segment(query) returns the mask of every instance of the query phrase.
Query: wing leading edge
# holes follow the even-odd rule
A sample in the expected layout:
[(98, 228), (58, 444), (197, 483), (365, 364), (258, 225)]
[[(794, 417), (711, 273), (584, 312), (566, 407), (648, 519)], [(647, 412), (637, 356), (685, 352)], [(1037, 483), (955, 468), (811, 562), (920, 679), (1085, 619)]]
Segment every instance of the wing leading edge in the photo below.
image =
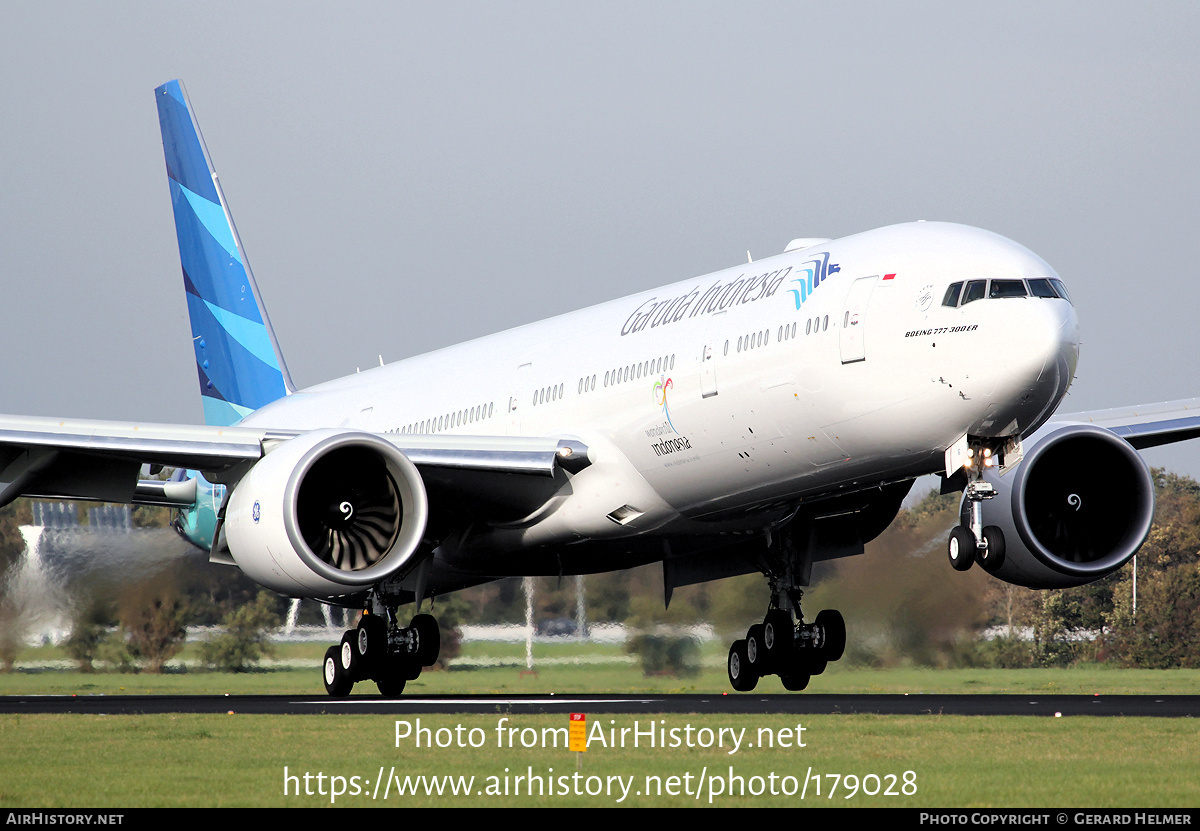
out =
[(1072, 422), (1093, 424), (1108, 430), (1127, 441), (1132, 447), (1140, 450), (1200, 437), (1200, 397), (1166, 402), (1077, 413), (1056, 415), (1051, 419), (1052, 423)]
[[(0, 416), (0, 505), (22, 496), (85, 499), (114, 502), (135, 502), (139, 471), (146, 464), (200, 470), (208, 480), (233, 486), (253, 463), (301, 432), (247, 427), (198, 426), (14, 416)], [(590, 464), (587, 446), (574, 439), (558, 437), (547, 438), (403, 435), (381, 434), (421, 470), (441, 480), (462, 481), (466, 487), (475, 475), (511, 474), (526, 477), (553, 477), (559, 469), (575, 472)]]

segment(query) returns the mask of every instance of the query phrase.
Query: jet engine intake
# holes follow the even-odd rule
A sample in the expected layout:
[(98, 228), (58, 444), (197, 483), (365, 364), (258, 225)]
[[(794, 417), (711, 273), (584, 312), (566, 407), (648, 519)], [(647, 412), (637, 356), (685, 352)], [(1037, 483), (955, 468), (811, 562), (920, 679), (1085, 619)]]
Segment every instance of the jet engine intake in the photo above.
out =
[[(1050, 424), (1027, 439), (1024, 458), (1003, 477), (989, 471), (985, 478), (996, 488), (997, 496), (982, 502), (983, 526), (998, 526), (1003, 532), (1006, 551), (999, 565), (989, 570), (998, 578), (1031, 588), (1059, 588), (1087, 584), (1114, 572), (1132, 558), (1148, 535), (1154, 512), (1154, 487), (1147, 465), (1129, 444), (1110, 432), (1092, 424)], [(964, 498), (962, 506), (962, 524), (970, 525), (970, 505)]]
[(232, 558), (252, 579), (280, 593), (295, 597), (351, 594), (367, 588), (404, 568), (418, 550), (428, 519), (427, 495), (419, 472), (401, 451), (375, 434), (348, 430), (318, 430), (289, 440), (267, 453), (233, 488), (226, 511), (225, 534)]

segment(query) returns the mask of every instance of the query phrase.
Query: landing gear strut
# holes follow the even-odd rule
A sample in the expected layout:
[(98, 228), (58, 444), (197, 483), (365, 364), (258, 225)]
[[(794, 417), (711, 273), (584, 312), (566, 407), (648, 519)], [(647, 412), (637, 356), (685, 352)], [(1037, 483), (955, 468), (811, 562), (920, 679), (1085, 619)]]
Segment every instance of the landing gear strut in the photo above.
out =
[(434, 618), (427, 614), (415, 614), (407, 627), (397, 626), (394, 609), (385, 608), (383, 614), (363, 613), (357, 628), (345, 631), (340, 645), (330, 647), (325, 654), (323, 665), (323, 678), (328, 695), (339, 697), (349, 695), (355, 683), (369, 679), (374, 681), (382, 695), (392, 697), (402, 693), (406, 683), (419, 677), (423, 667), (436, 663), (440, 650), (440, 631)]

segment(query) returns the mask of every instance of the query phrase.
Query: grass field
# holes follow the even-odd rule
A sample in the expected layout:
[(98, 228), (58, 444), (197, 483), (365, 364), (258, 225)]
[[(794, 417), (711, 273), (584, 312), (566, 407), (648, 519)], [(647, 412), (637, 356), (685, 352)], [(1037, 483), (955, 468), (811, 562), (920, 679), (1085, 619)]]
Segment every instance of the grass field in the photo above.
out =
[[(397, 741), (394, 716), (48, 716), (0, 716), (0, 808), (187, 806), (502, 806), (719, 805), (728, 806), (791, 805), (935, 807), (1191, 807), (1200, 805), (1200, 731), (1192, 720), (1095, 718), (830, 716), (794, 717), (708, 716), (591, 716), (591, 730), (659, 728), (674, 732), (678, 747), (633, 747), (629, 731), (623, 748), (597, 742), (582, 756), (552, 745), (566, 730), (565, 716), (508, 716), (509, 747), (496, 729), (505, 713), (486, 716), (421, 715), (424, 742), (450, 746), (417, 747), (411, 737)], [(833, 667), (809, 688), (819, 692), (1173, 694), (1200, 693), (1200, 671), (1130, 671), (1097, 667), (1062, 670), (861, 670)], [(512, 665), (425, 673), (408, 693), (726, 692), (723, 668), (710, 654), (698, 678), (645, 677), (616, 647), (589, 648), (579, 664), (555, 645), (535, 651), (539, 672), (528, 676)], [(323, 694), (316, 666), (322, 650), (312, 644), (281, 648), (282, 664), (268, 670), (238, 675), (192, 671), (129, 675), (44, 669), (0, 674), (0, 694)], [(523, 647), (471, 644), (467, 657), (509, 660), (523, 656)], [(420, 776), (473, 777), (467, 795), (449, 793), (466, 780), (412, 780)], [(767, 678), (755, 692), (781, 692), (777, 679)], [(396, 795), (398, 785), (418, 787), (419, 794)], [(759, 747), (768, 736), (789, 746)], [(730, 754), (737, 731), (743, 731), (739, 748)], [(724, 746), (701, 747), (706, 736)], [(424, 793), (440, 784), (442, 795)]]
[[(688, 716), (592, 718), (603, 728), (661, 727), (674, 733), (681, 747), (603, 747), (594, 742), (583, 757), (552, 744), (541, 728), (566, 728), (564, 716), (513, 716), (505, 723), (497, 716), (421, 716), (419, 725), (430, 730), (426, 741), (451, 743), (450, 747), (417, 748), (411, 738), (397, 744), (395, 718), (383, 716), (7, 716), (0, 719), (0, 808), (39, 807), (393, 806), (628, 805), (783, 805), (943, 807), (1196, 807), (1200, 772), (1195, 724), (1182, 720), (839, 716), (807, 716), (798, 735), (796, 718)], [(421, 793), (397, 796), (394, 776), (408, 782), (417, 775), (475, 777), (467, 795), (426, 793), (430, 780), (416, 784)], [(702, 728), (744, 730), (742, 746), (735, 753), (728, 733), (722, 747), (686, 747), (706, 740)], [(756, 746), (767, 731), (795, 746), (798, 736), (806, 746), (768, 749)], [(522, 731), (510, 737), (515, 747), (498, 747), (497, 725)], [(540, 776), (543, 795), (515, 777)], [(374, 790), (381, 771), (392, 790)], [(285, 796), (285, 774), (296, 777)], [(522, 734), (537, 747), (520, 747)], [(803, 801), (797, 790), (808, 779)]]

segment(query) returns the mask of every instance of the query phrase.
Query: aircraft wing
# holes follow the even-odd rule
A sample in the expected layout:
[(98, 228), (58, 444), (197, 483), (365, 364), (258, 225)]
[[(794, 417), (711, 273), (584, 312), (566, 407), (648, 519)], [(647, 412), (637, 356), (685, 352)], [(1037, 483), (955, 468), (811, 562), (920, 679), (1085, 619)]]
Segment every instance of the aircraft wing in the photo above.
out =
[(1143, 449), (1200, 437), (1200, 397), (1167, 402), (1070, 414), (1059, 414), (1052, 417), (1051, 422), (1069, 422), (1094, 424), (1109, 430), (1126, 441), (1136, 449)]
[[(212, 481), (231, 484), (275, 446), (302, 433), (294, 430), (273, 430), (256, 427), (180, 425), (14, 416), (0, 416), (0, 505), (22, 496), (87, 499), (114, 502), (132, 502), (142, 465), (147, 464), (199, 470)], [(559, 470), (578, 471), (589, 464), (587, 447), (575, 440), (557, 437), (537, 438), (493, 436), (412, 435), (379, 433), (403, 452), (425, 476), (440, 486), (471, 491), (473, 483), (503, 475), (553, 479)]]

